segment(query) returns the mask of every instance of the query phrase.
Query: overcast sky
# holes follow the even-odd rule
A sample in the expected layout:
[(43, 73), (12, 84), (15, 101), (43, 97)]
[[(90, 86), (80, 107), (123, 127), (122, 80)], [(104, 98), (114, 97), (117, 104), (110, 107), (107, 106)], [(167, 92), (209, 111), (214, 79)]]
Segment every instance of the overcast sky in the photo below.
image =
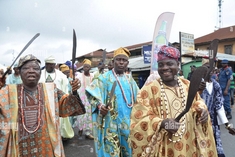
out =
[[(218, 0), (127, 0), (38, 0), (0, 0), (0, 63), (6, 65), (10, 65), (14, 57), (16, 57), (26, 44), (36, 33), (40, 33), (40, 35), (23, 54), (24, 55), (31, 53), (40, 58), (44, 65), (44, 59), (50, 55), (54, 55), (57, 62), (64, 62), (71, 59), (72, 45), (72, 30), (75, 29), (77, 37), (77, 57), (99, 49), (105, 49), (109, 52), (118, 48), (151, 41), (153, 37), (153, 34), (156, 21), (159, 15), (164, 12), (171, 12), (175, 13), (170, 38), (170, 42), (179, 42), (179, 31), (183, 32), (193, 34), (195, 38), (208, 34), (214, 31), (216, 25), (219, 26), (218, 21)], [(235, 25), (235, 0), (225, 0), (222, 4), (222, 27)]]

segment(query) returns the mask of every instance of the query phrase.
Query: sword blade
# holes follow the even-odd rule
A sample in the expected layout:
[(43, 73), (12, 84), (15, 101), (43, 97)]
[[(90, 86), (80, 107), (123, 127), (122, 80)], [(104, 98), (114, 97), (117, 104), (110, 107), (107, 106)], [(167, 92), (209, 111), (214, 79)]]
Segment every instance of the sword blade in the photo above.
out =
[[(117, 82), (115, 81), (112, 86), (111, 91), (109, 95), (109, 101), (105, 107), (107, 108), (112, 105), (112, 99), (114, 95), (115, 90)], [(104, 128), (105, 124), (105, 119), (103, 115), (102, 119), (103, 117), (101, 126)]]
[(210, 79), (212, 69), (213, 71), (215, 59), (217, 54), (218, 45), (219, 41), (218, 39), (214, 39), (211, 43), (209, 49), (209, 63), (210, 67), (205, 78), (208, 82)]
[(4, 78), (14, 64), (21, 55), (29, 46), (40, 34), (41, 33), (37, 33), (25, 46), (18, 55), (11, 65), (8, 69), (3, 75), (2, 78)]
[(112, 102), (112, 99), (114, 95), (115, 90), (117, 83), (116, 81), (115, 81), (112, 86), (112, 88), (109, 96), (110, 96), (108, 104), (107, 103), (106, 107), (107, 109), (109, 105), (110, 106)]
[(106, 56), (106, 49), (104, 49), (103, 52), (102, 61), (103, 59), (102, 63), (103, 61), (103, 64), (105, 64)]
[(77, 44), (76, 33), (74, 29), (73, 30), (73, 42), (72, 57), (72, 68), (73, 76), (73, 80), (75, 80), (75, 71), (74, 66), (76, 55), (76, 48)]
[(200, 67), (199, 67), (193, 72), (190, 82), (188, 93), (187, 101), (185, 110), (178, 115), (175, 120), (179, 122), (179, 121), (189, 110), (190, 109), (197, 92), (200, 84), (204, 75), (206, 74), (207, 70), (207, 68), (202, 66)]

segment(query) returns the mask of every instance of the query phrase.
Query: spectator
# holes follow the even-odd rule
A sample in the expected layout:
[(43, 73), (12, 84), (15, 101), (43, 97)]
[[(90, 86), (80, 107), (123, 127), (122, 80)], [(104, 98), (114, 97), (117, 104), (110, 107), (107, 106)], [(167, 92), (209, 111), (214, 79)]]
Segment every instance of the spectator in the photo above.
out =
[[(234, 104), (234, 87), (235, 81), (234, 83), (235, 79), (234, 81), (235, 75), (235, 73), (232, 73), (232, 79), (230, 83), (230, 92), (231, 104), (231, 108)], [(229, 67), (232, 71), (233, 72), (232, 68), (230, 65)]]
[(195, 65), (192, 65), (190, 66), (191, 72), (189, 72), (187, 79), (190, 81), (193, 71), (197, 68), (196, 67)]
[[(65, 93), (68, 93), (68, 86), (69, 82), (66, 76), (60, 71), (56, 69), (55, 68), (56, 62), (54, 56), (49, 56), (49, 57), (45, 59), (45, 69), (41, 71), (41, 76), (39, 82), (45, 83), (49, 83), (51, 82), (55, 83), (57, 88), (61, 90)], [(71, 118), (67, 117), (64, 117), (66, 118), (60, 117), (60, 127), (61, 137), (62, 135), (63, 139), (66, 139), (74, 137), (74, 132), (71, 124), (69, 119)]]
[[(214, 134), (214, 138), (216, 142), (216, 145), (218, 157), (225, 157), (224, 150), (223, 152), (222, 142), (220, 136), (220, 125), (224, 123), (230, 134), (231, 133), (233, 135), (235, 134), (234, 129), (231, 124), (228, 123), (228, 119), (226, 117), (223, 105), (223, 96), (221, 88), (219, 84), (215, 79), (211, 78), (208, 82), (206, 79), (206, 82), (201, 82), (201, 84), (199, 87), (201, 95), (201, 96), (205, 101), (206, 105), (207, 105), (211, 120), (213, 130)], [(209, 70), (210, 66), (209, 63), (209, 59), (207, 59), (204, 62), (203, 66), (207, 67)]]
[(224, 108), (226, 112), (227, 119), (232, 119), (231, 111), (230, 100), (231, 102), (230, 94), (229, 89), (230, 91), (230, 83), (232, 79), (232, 71), (228, 66), (228, 60), (224, 59), (223, 61), (222, 59), (221, 65), (222, 63), (222, 67), (221, 69), (218, 77), (219, 79), (219, 83), (221, 87), (224, 99)]
[(6, 83), (7, 84), (21, 84), (22, 82), (19, 71), (18, 64), (15, 64), (13, 68), (14, 71), (15, 72), (7, 76)]
[(85, 90), (90, 84), (94, 76), (91, 72), (90, 74), (91, 65), (91, 61), (88, 59), (84, 59), (83, 62), (83, 69), (84, 71), (82, 73), (78, 73), (76, 77), (77, 78), (82, 82), (81, 86), (78, 91), (81, 97), (81, 99), (85, 107), (86, 111), (86, 113), (82, 115), (76, 117), (76, 119), (73, 127), (77, 127), (79, 129), (78, 133), (80, 140), (82, 137), (83, 133), (85, 134), (85, 138), (88, 139), (92, 140), (94, 139), (92, 131), (93, 131), (92, 126), (92, 112), (91, 107), (92, 107), (88, 100), (86, 95), (85, 94)]
[(179, 70), (179, 74), (178, 72), (179, 77), (184, 78), (183, 71), (184, 70)]
[(111, 59), (108, 64), (108, 70), (112, 70), (113, 68), (113, 59)]

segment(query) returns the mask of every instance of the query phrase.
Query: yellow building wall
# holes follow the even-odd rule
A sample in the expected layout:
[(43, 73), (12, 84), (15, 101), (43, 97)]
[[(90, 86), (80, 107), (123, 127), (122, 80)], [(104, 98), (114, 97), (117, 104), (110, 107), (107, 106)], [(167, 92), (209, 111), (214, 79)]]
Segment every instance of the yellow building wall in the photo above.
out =
[[(225, 46), (228, 45), (232, 45), (232, 55), (235, 55), (235, 41), (229, 41), (225, 42), (219, 42), (218, 48), (217, 52), (221, 53), (225, 53)], [(199, 46), (195, 45), (197, 51), (198, 50), (208, 50), (209, 46), (209, 44), (207, 45)]]

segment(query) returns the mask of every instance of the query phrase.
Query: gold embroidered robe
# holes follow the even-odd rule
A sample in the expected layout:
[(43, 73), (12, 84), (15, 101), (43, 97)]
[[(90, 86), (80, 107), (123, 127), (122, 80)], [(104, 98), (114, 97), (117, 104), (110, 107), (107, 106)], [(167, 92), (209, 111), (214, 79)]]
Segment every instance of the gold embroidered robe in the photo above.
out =
[[(182, 134), (182, 139), (175, 143), (169, 140), (170, 138), (167, 131), (164, 129), (160, 129), (160, 126), (163, 119), (168, 118), (175, 118), (182, 110), (182, 104), (181, 95), (179, 89), (169, 88), (164, 85), (167, 101), (167, 109), (169, 113), (167, 117), (166, 110), (166, 105), (161, 106), (161, 89), (160, 85), (159, 80), (154, 80), (154, 81), (144, 86), (140, 91), (137, 96), (137, 104), (134, 105), (131, 115), (131, 131), (130, 138), (134, 157), (144, 156), (159, 157), (213, 157), (217, 155), (215, 143), (214, 141), (212, 127), (210, 118), (209, 117), (207, 123), (203, 124), (197, 124), (196, 121), (198, 114), (195, 109), (199, 108), (207, 109), (207, 108), (203, 101), (197, 93), (191, 108), (185, 117), (185, 128), (183, 132), (183, 126), (182, 124), (177, 133)], [(185, 79), (180, 78), (186, 98), (188, 93), (189, 81)], [(176, 142), (181, 136), (176, 137), (173, 135), (171, 139)]]

